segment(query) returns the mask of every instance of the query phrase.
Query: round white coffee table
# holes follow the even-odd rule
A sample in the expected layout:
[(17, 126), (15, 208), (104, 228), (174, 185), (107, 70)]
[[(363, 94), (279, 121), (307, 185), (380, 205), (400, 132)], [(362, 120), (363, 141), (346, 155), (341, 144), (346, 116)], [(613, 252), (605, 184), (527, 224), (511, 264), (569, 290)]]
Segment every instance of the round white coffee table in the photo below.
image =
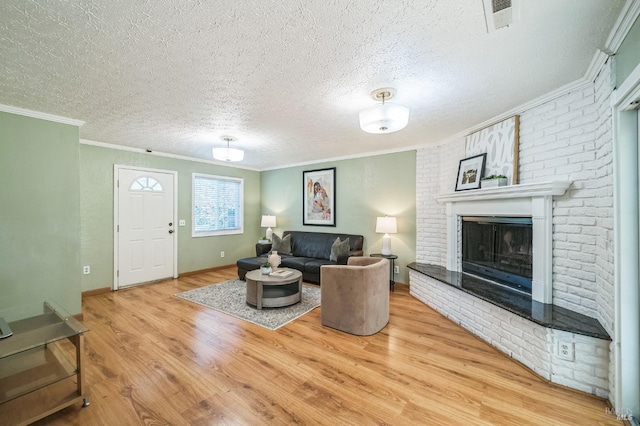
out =
[(282, 307), (292, 305), (301, 301), (302, 287), (302, 273), (296, 270), (287, 268), (280, 268), (275, 271), (287, 270), (292, 274), (285, 277), (277, 277), (270, 275), (263, 275), (259, 269), (248, 272), (245, 277), (247, 287), (246, 296), (246, 303), (260, 309), (264, 307)]

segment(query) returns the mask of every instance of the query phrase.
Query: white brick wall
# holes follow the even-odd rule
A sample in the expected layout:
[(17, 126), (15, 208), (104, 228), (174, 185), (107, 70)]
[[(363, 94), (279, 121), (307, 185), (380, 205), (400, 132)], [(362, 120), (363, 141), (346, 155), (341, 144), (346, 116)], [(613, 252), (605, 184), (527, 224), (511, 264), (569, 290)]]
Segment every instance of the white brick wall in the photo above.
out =
[(539, 182), (556, 178), (572, 180), (573, 184), (565, 196), (554, 201), (553, 260), (553, 304), (599, 319), (609, 333), (613, 336), (613, 248), (611, 244), (613, 217), (612, 146), (610, 95), (612, 91), (612, 76), (609, 63), (603, 69), (594, 84), (584, 89), (575, 91), (555, 100), (522, 113), (520, 120), (520, 182), (525, 183)]
[[(596, 318), (610, 335), (614, 336), (613, 189), (611, 108), (612, 78), (611, 65), (607, 62), (593, 84), (520, 113), (520, 132), (519, 175), (521, 183), (532, 183), (560, 179), (572, 180), (573, 184), (564, 196), (556, 199), (553, 208), (553, 304)], [(445, 207), (435, 202), (434, 195), (454, 191), (459, 160), (465, 158), (463, 138), (417, 150), (417, 235), (416, 262), (446, 266), (446, 226)], [(508, 340), (497, 338), (500, 329), (484, 331), (489, 342), (525, 364), (533, 362), (531, 352), (518, 352)], [(464, 316), (435, 295), (417, 297), (460, 324)], [(591, 392), (602, 396), (606, 389), (613, 389), (613, 370), (607, 365), (609, 385), (591, 384)], [(536, 343), (536, 351), (543, 351), (543, 346), (556, 344), (551, 337), (542, 345), (541, 336), (526, 336)], [(561, 372), (553, 372), (557, 380), (575, 381), (575, 376), (564, 377)], [(536, 365), (533, 370), (552, 371)], [(544, 362), (554, 363), (558, 360), (552, 358)], [(440, 291), (436, 285), (434, 291)]]
[[(609, 341), (546, 328), (519, 316), (417, 272), (410, 270), (411, 294), (443, 315), (509, 356), (520, 362), (547, 380), (605, 398), (609, 395)], [(557, 346), (559, 342), (572, 343), (574, 347), (574, 360), (561, 359), (557, 355)]]

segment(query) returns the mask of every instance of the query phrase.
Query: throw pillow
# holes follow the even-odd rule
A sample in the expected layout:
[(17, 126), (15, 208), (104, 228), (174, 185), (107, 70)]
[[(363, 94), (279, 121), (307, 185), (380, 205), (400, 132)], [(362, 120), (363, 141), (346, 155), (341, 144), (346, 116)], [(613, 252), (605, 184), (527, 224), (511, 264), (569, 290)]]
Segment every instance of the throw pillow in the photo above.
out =
[(291, 236), (290, 234), (284, 237), (285, 238), (280, 238), (277, 234), (273, 233), (272, 236), (272, 246), (271, 250), (279, 252), (277, 254), (292, 255), (291, 246)]
[(331, 249), (330, 258), (331, 261), (337, 261), (339, 256), (346, 254), (348, 254), (350, 250), (349, 239), (347, 238), (342, 242), (338, 236), (332, 245)]

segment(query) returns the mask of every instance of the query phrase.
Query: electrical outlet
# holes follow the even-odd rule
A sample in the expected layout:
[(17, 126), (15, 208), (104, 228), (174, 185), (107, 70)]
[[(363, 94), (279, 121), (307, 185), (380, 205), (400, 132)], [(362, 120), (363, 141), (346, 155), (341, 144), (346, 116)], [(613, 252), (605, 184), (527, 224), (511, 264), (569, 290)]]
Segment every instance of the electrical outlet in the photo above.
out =
[(184, 220), (179, 220), (179, 226), (186, 226), (186, 221)]
[(567, 360), (572, 361), (574, 360), (574, 342), (567, 342), (559, 341), (557, 345), (557, 354), (558, 358)]
[(84, 266), (83, 269), (83, 274), (90, 274), (90, 266)]
[(225, 252), (223, 251), (220, 252), (220, 257), (223, 258), (225, 257)]
[(400, 273), (399, 266), (394, 266), (394, 274), (398, 274)]

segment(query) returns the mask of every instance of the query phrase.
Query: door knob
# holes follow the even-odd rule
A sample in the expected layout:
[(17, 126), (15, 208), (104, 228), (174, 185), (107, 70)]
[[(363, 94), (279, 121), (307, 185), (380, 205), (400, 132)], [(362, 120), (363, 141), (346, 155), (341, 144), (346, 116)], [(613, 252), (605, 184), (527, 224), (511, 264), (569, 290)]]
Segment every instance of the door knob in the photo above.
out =
[(170, 234), (174, 233), (174, 229), (173, 231), (172, 229), (168, 231), (169, 233)]
[(172, 221), (171, 223), (170, 221), (169, 226), (173, 226)]

